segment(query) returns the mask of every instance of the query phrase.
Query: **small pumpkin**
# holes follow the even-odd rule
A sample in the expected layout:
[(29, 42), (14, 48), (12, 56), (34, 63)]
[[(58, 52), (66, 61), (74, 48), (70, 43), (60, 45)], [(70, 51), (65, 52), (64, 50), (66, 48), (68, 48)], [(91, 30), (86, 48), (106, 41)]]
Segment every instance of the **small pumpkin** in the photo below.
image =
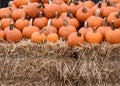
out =
[(31, 41), (33, 42), (37, 42), (37, 43), (41, 42), (44, 43), (47, 39), (46, 35), (42, 32), (46, 29), (41, 29), (40, 31), (36, 32), (34, 32), (31, 36)]
[(0, 22), (2, 24), (1, 28), (4, 29), (10, 25), (10, 19), (11, 19), (13, 24), (14, 24), (14, 23), (13, 19), (12, 19), (8, 17), (8, 14), (6, 14), (5, 13), (4, 18), (1, 19)]
[(72, 32), (76, 32), (77, 31), (75, 27), (72, 25), (68, 24), (67, 20), (64, 20), (64, 26), (63, 26), (59, 28), (59, 33), (58, 31), (59, 35), (60, 36), (64, 39), (66, 39), (64, 40), (68, 39), (68, 35), (72, 33)]
[(89, 43), (101, 43), (103, 39), (102, 34), (98, 31), (96, 27), (92, 27), (94, 28), (86, 34), (85, 37), (86, 41)]
[(90, 0), (87, 1), (85, 1), (83, 2), (86, 7), (91, 8), (96, 4), (92, 1)]
[(13, 20), (10, 20), (10, 26), (5, 28), (4, 33), (5, 31), (6, 40), (10, 42), (17, 42), (21, 41), (22, 37), (22, 35), (21, 31), (14, 27), (13, 23), (11, 21)]
[(43, 32), (47, 37), (48, 33), (49, 35), (51, 30), (49, 29), (52, 29), (52, 33), (57, 33), (57, 28), (52, 25), (52, 19), (49, 19), (48, 22), (47, 26), (43, 27), (45, 30)]
[[(97, 27), (98, 29), (98, 27), (103, 25), (103, 18), (102, 18), (98, 15), (100, 15), (100, 9), (97, 9), (96, 11), (96, 15), (94, 16), (90, 16), (87, 20), (89, 24), (90, 27)], [(97, 22), (96, 23), (96, 21), (97, 21)]]
[(76, 17), (79, 21), (79, 22), (83, 23), (84, 21), (88, 19), (88, 17), (92, 16), (93, 15), (92, 11), (88, 8), (84, 6), (84, 7), (78, 9), (76, 13)]
[(79, 45), (83, 44), (84, 40), (84, 36), (79, 32), (75, 32), (71, 33), (68, 37), (68, 40), (67, 41), (69, 45), (74, 47), (75, 46), (81, 46)]
[(48, 21), (48, 20), (44, 15), (43, 17), (43, 12), (41, 12), (43, 11), (39, 12), (38, 17), (34, 19), (33, 24), (33, 25), (39, 27), (37, 28), (41, 29), (47, 25)]
[(14, 3), (17, 8), (21, 7), (22, 5), (26, 5), (28, 2), (28, 0), (13, 0)]
[(120, 11), (116, 12), (114, 12), (110, 13), (107, 19), (108, 19), (109, 26), (110, 24), (111, 26), (111, 21), (114, 20), (114, 27), (118, 28), (119, 26), (120, 28)]
[(23, 28), (22, 33), (23, 37), (26, 38), (31, 38), (32, 33), (39, 31), (39, 28), (37, 26), (33, 26), (32, 23), (33, 23), (33, 19), (31, 18), (29, 22), (29, 25)]
[(10, 16), (11, 18), (11, 12), (10, 8), (0, 8), (0, 19), (4, 18), (4, 15), (7, 14), (9, 18)]
[(29, 25), (29, 21), (30, 20), (26, 19), (26, 14), (24, 12), (22, 16), (20, 19), (16, 20), (15, 25), (15, 27), (21, 31), (23, 30), (23, 28)]
[(105, 38), (107, 42), (112, 44), (116, 43), (120, 43), (120, 29), (115, 28), (114, 25), (114, 20), (112, 20), (111, 23), (111, 29), (106, 32), (105, 37)]

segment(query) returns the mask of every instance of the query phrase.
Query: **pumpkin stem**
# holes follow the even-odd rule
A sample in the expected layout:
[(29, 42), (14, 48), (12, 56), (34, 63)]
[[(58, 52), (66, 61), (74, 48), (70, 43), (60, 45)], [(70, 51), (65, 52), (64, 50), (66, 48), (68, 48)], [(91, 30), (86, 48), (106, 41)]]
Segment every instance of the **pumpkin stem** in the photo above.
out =
[(96, 33), (97, 31), (97, 27), (93, 27), (93, 32)]
[(42, 0), (39, 0), (42, 6), (42, 8), (45, 8), (44, 4)]
[(85, 6), (82, 8), (82, 12), (85, 13), (87, 12), (87, 8)]
[(1, 26), (2, 28), (2, 23), (0, 23), (0, 29), (2, 29)]
[(70, 5), (72, 2), (72, 0), (68, 0), (67, 5)]
[(29, 22), (29, 26), (32, 26), (33, 24), (33, 18), (31, 18)]
[(38, 14), (38, 17), (41, 18), (43, 17), (43, 12), (41, 10)]
[(76, 0), (73, 1), (74, 5), (79, 5), (78, 1)]
[(52, 19), (49, 19), (48, 22), (48, 26), (50, 29), (50, 34), (52, 34), (52, 28), (51, 27), (52, 23)]
[(30, 0), (28, 0), (27, 5), (28, 7), (30, 4)]
[(99, 1), (98, 4), (98, 8), (101, 8), (102, 4), (102, 1)]
[(120, 11), (116, 14), (116, 18), (119, 18), (120, 16)]
[(8, 14), (4, 14), (4, 18), (7, 19), (8, 18)]
[(100, 9), (97, 9), (96, 12), (95, 16), (98, 17), (99, 17), (100, 13)]
[(26, 17), (26, 13), (23, 13), (22, 15), (22, 19), (23, 21)]
[(116, 2), (113, 2), (112, 5), (114, 7), (116, 7)]
[(103, 26), (105, 27), (108, 26), (107, 18), (104, 18)]
[(65, 18), (64, 21), (64, 26), (68, 26), (68, 22)]
[(70, 10), (67, 10), (67, 17), (69, 17), (70, 12), (71, 14)]
[(52, 4), (52, 0), (48, 0), (48, 3), (51, 4)]
[(12, 7), (13, 1), (9, 1), (8, 6), (8, 7)]
[(47, 30), (44, 28), (40, 30), (39, 33), (40, 35), (41, 33), (42, 35), (43, 31)]
[(85, 21), (84, 24), (84, 28), (88, 28), (88, 21)]
[(55, 18), (59, 19), (57, 18), (59, 18), (59, 13), (57, 12), (55, 12)]
[(114, 30), (115, 30), (114, 24), (114, 20), (112, 20), (111, 23), (111, 29)]
[(43, 8), (42, 4), (41, 3), (36, 7), (39, 8)]
[(82, 34), (78, 31), (77, 34), (78, 37), (81, 37)]
[(110, 2), (111, 1), (107, 0), (107, 6), (111, 6), (110, 3)]
[(10, 18), (10, 30), (13, 30), (14, 26), (12, 20), (12, 18)]

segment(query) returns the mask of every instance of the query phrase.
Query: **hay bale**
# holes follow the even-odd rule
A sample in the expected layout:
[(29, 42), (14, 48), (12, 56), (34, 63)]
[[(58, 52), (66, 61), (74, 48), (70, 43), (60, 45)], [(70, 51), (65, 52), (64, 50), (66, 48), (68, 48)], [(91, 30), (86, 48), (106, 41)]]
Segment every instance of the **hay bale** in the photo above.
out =
[(105, 42), (101, 44), (90, 44), (86, 43), (83, 45), (78, 47), (74, 47), (74, 48), (68, 46), (68, 44), (64, 41), (58, 41), (58, 42), (54, 44), (55, 43), (46, 42), (45, 44), (41, 44), (33, 43), (29, 40), (23, 40), (20, 42), (15, 44), (13, 43), (0, 43), (0, 84), (3, 86), (27, 86), (77, 86), (119, 86), (120, 84), (120, 44), (114, 44), (112, 45)]

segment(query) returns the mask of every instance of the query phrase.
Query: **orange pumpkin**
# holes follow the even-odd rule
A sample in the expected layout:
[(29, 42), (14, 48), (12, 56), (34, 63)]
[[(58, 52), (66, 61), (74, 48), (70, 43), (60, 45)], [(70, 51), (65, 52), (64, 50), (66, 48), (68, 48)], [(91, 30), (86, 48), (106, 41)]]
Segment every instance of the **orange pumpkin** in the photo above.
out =
[[(100, 13), (100, 9), (97, 9), (96, 11), (96, 15), (94, 16), (90, 16), (87, 20), (89, 24), (90, 27), (98, 27), (103, 25), (103, 17), (102, 19), (99, 15)], [(97, 22), (96, 23), (96, 21), (97, 21)]]
[(29, 25), (29, 21), (30, 20), (26, 19), (26, 14), (24, 12), (22, 16), (20, 19), (16, 20), (15, 25), (15, 27), (21, 31), (23, 30), (23, 28)]
[(112, 12), (110, 15), (109, 13), (108, 20), (109, 25), (111, 25), (111, 21), (114, 20), (114, 27), (118, 28), (119, 26), (120, 28), (120, 11), (116, 12)]
[(1, 19), (0, 22), (2, 24), (1, 28), (4, 29), (10, 25), (10, 19), (11, 19), (13, 24), (14, 24), (14, 23), (13, 19), (12, 19), (8, 17), (8, 14), (6, 14), (5, 13), (4, 18)]
[(22, 31), (23, 37), (26, 38), (31, 38), (32, 33), (39, 31), (39, 28), (36, 26), (34, 26), (32, 25), (33, 19), (30, 19), (29, 24), (29, 26), (24, 27)]
[(119, 3), (120, 1), (120, 0), (109, 0), (111, 5), (114, 3)]
[(10, 42), (17, 42), (21, 41), (22, 37), (22, 35), (21, 31), (14, 27), (13, 23), (12, 23), (10, 19), (10, 26), (5, 28), (4, 33), (5, 31), (6, 40)]
[(24, 12), (25, 13), (26, 12), (22, 9), (17, 9), (13, 10), (11, 14), (11, 17), (15, 22), (18, 18), (19, 20), (22, 16)]
[(60, 19), (58, 12), (55, 12), (55, 16), (52, 20), (52, 25), (58, 29), (62, 26), (64, 25), (64, 21), (61, 17)]
[(76, 32), (77, 31), (75, 27), (73, 25), (69, 25), (67, 21), (68, 20), (64, 20), (64, 26), (63, 26), (59, 28), (59, 32), (58, 32), (61, 37), (66, 40), (67, 38), (68, 40), (68, 35), (72, 33), (72, 32)]
[(37, 28), (41, 29), (47, 25), (48, 20), (44, 15), (43, 17), (43, 12), (41, 11), (38, 15), (38, 17), (34, 19), (33, 24), (33, 25), (39, 27)]
[(112, 44), (116, 43), (120, 43), (120, 29), (115, 28), (114, 25), (114, 20), (112, 20), (111, 23), (111, 29), (106, 32), (105, 38), (108, 43), (112, 43)]
[(35, 3), (29, 3), (27, 7), (27, 15), (32, 18), (36, 18), (38, 16), (39, 12), (43, 11), (43, 8), (41, 3), (33, 2)]
[(0, 19), (4, 18), (4, 15), (7, 14), (9, 18), (11, 15), (11, 10), (8, 8), (0, 8)]
[(84, 40), (84, 36), (79, 32), (74, 32), (72, 33), (68, 36), (68, 40), (67, 41), (70, 46), (78, 46), (82, 44), (83, 44)]
[(53, 1), (49, 0), (49, 4), (45, 6), (44, 10), (43, 8), (44, 14), (47, 18), (53, 18), (55, 14), (55, 12), (56, 12), (60, 13), (58, 14), (61, 15), (62, 11), (61, 7), (57, 4), (52, 2)]
[(85, 1), (84, 4), (86, 7), (91, 8), (96, 4), (92, 1), (90, 0), (87, 1)]
[(34, 42), (40, 42), (44, 43), (47, 39), (46, 35), (43, 33), (42, 32), (46, 29), (41, 29), (40, 31), (36, 32), (34, 32), (31, 36), (31, 41)]
[(39, 2), (39, 0), (30, 0), (30, 2)]
[(103, 39), (102, 34), (97, 30), (98, 29), (94, 27), (91, 31), (88, 32), (85, 36), (86, 41), (90, 43), (101, 43)]
[(76, 17), (79, 21), (79, 22), (83, 23), (87, 18), (93, 15), (92, 11), (88, 8), (86, 7), (81, 7), (83, 8), (79, 8), (76, 13)]
[(17, 8), (18, 6), (18, 8), (22, 6), (23, 5), (27, 5), (28, 1), (29, 0), (13, 0), (14, 3)]
[(12, 12), (14, 9), (18, 9), (17, 8), (14, 3), (13, 1), (9, 1), (8, 6), (8, 7)]
[(48, 21), (48, 25), (42, 28), (46, 29), (42, 32), (47, 36), (49, 33), (50, 35), (50, 29), (52, 29), (52, 33), (57, 33), (57, 28), (52, 25), (52, 19), (49, 19)]

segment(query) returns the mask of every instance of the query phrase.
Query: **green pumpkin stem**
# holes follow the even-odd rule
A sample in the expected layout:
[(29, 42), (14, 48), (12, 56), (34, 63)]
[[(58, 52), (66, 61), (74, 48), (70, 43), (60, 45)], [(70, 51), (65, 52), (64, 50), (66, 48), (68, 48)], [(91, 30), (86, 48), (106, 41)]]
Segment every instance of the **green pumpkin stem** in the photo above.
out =
[(118, 11), (117, 15), (116, 13), (116, 18), (119, 18), (120, 16), (120, 11)]
[(82, 10), (83, 13), (86, 13), (87, 12), (87, 8), (85, 7), (83, 7)]
[(115, 30), (114, 21), (113, 19), (111, 22), (111, 29), (114, 30)]
[(108, 26), (107, 18), (104, 18), (103, 26), (105, 27)]
[(78, 37), (81, 37), (82, 34), (78, 31), (77, 34)]

